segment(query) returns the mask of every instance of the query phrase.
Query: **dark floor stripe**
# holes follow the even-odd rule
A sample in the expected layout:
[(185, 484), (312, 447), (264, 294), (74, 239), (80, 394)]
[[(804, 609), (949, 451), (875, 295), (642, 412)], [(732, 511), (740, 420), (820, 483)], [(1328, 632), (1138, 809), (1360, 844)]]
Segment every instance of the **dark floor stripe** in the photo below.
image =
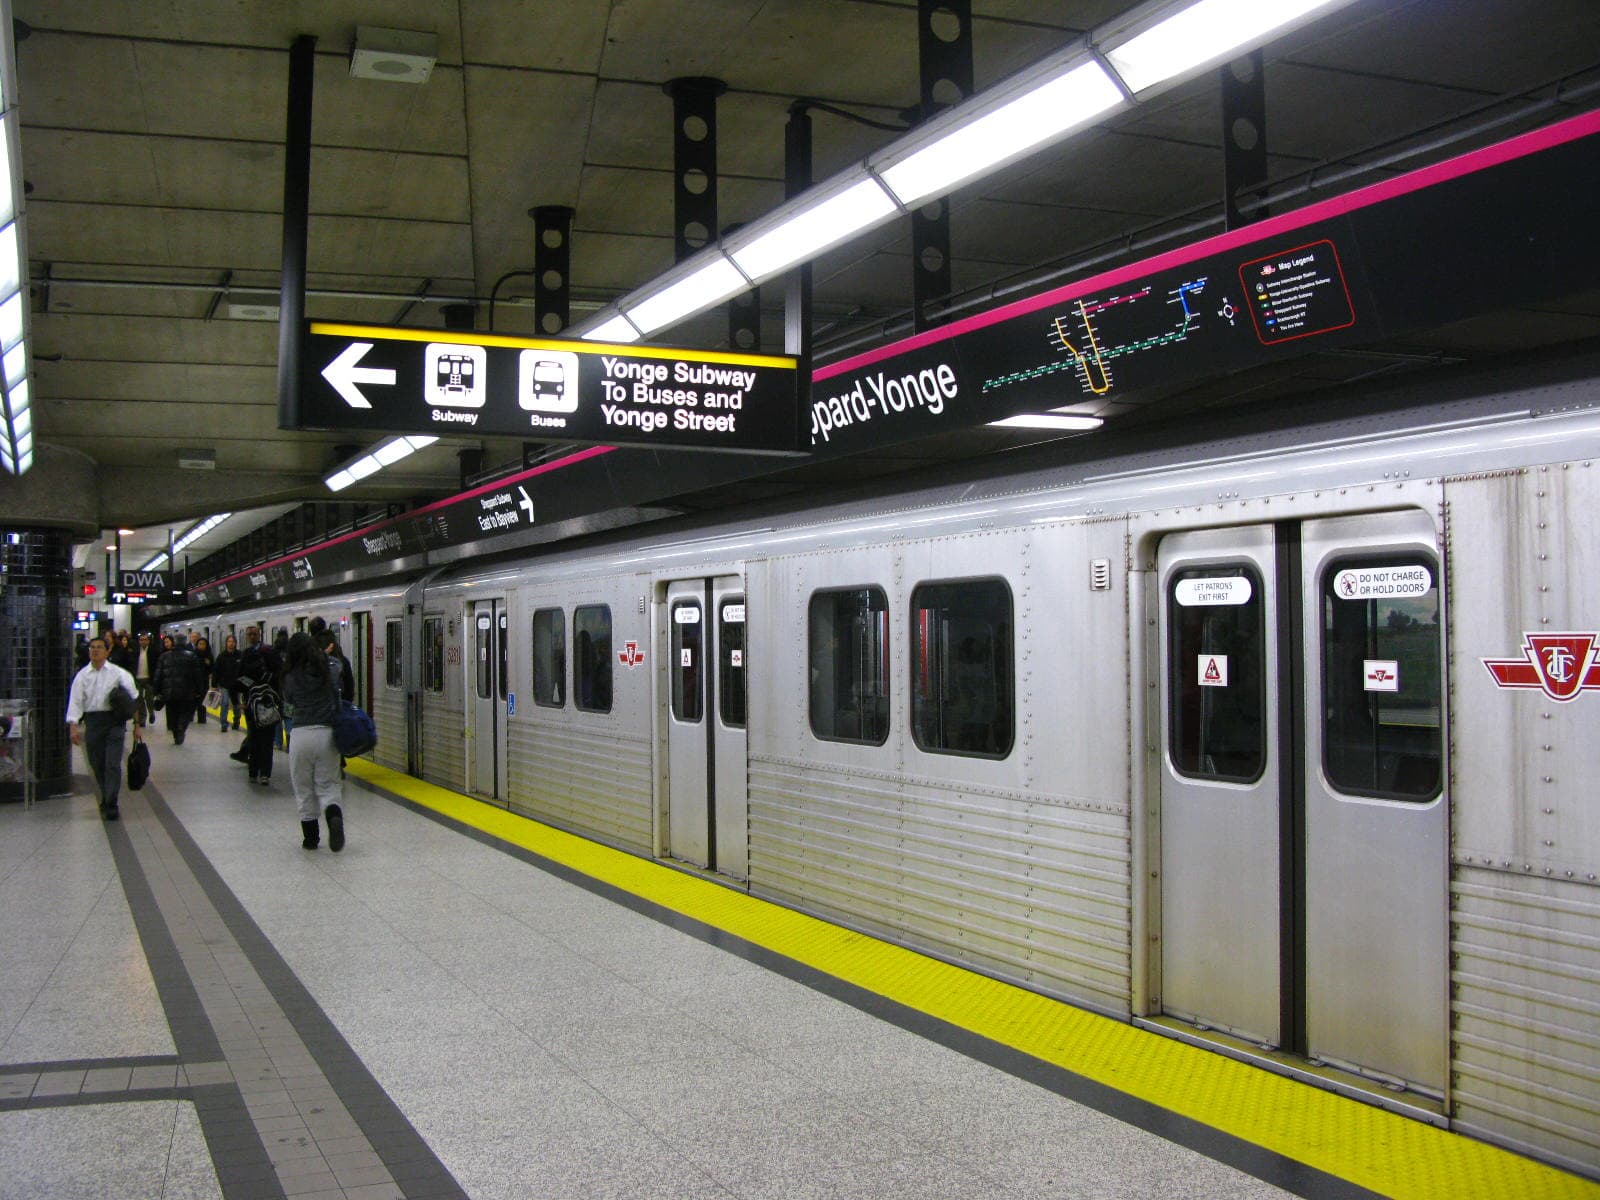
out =
[(142, 793), (217, 912), (339, 1097), (393, 1176), (399, 1167), (410, 1181), (403, 1186), (407, 1196), (467, 1199), (465, 1192), (372, 1075), (209, 862), (160, 793), (148, 785)]

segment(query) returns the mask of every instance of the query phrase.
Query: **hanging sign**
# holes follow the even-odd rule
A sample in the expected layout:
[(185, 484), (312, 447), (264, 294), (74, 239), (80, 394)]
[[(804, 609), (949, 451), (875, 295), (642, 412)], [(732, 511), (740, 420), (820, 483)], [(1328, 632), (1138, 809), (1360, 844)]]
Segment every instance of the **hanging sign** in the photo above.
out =
[(791, 357), (606, 344), (575, 340), (530, 339), (432, 330), (308, 322), (301, 387), (299, 428), (388, 433), (486, 436), (781, 454), (799, 451), (797, 360)]

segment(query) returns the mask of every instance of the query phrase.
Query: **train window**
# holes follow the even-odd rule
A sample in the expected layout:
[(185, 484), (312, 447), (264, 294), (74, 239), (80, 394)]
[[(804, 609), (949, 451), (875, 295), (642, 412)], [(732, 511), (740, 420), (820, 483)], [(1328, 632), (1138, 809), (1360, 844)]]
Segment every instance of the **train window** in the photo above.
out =
[(612, 707), (612, 660), (611, 641), (612, 625), (610, 609), (606, 605), (578, 606), (574, 611), (573, 627), (574, 643), (574, 679), (575, 703), (580, 710), (594, 712), (610, 712)]
[(696, 723), (702, 718), (704, 689), (703, 678), (704, 623), (701, 603), (697, 601), (681, 601), (673, 603), (670, 610), (670, 647), (671, 699), (673, 716), (681, 722)]
[(444, 691), (445, 636), (443, 617), (424, 617), (423, 625), (424, 659), (423, 685), (426, 690), (438, 693)]
[(1330, 784), (1342, 792), (1392, 799), (1428, 802), (1441, 788), (1441, 652), (1438, 571), (1429, 555), (1342, 558), (1327, 565), (1322, 582), (1323, 761)]
[(508, 613), (502, 608), (498, 615), (497, 645), (498, 649), (498, 694), (500, 701), (508, 700)]
[(720, 603), (718, 635), (720, 718), (725, 726), (741, 728), (746, 724), (745, 604), (742, 597), (724, 598)]
[(1011, 592), (1002, 579), (975, 580), (921, 584), (913, 590), (911, 608), (912, 726), (915, 743), (926, 751), (1003, 759), (1012, 750), (1014, 726), (1013, 611)]
[(1266, 760), (1264, 645), (1265, 641), (1263, 590), (1258, 574), (1249, 565), (1229, 565), (1180, 570), (1173, 575), (1169, 592), (1170, 755), (1176, 772), (1189, 777), (1247, 783), (1260, 777)]
[(809, 713), (812, 732), (820, 739), (882, 745), (889, 734), (889, 616), (885, 592), (876, 586), (817, 592), (810, 598), (808, 614)]
[(479, 699), (488, 699), (493, 691), (491, 647), (493, 623), (492, 618), (487, 612), (477, 615), (474, 624), (474, 654), (476, 694)]
[(564, 705), (563, 692), (566, 669), (566, 638), (564, 612), (558, 608), (536, 610), (533, 617), (532, 632), (533, 655), (532, 664), (534, 703), (547, 707), (560, 707)]
[(384, 658), (385, 662), (385, 682), (388, 687), (403, 687), (402, 664), (402, 622), (398, 620), (387, 620), (385, 626)]

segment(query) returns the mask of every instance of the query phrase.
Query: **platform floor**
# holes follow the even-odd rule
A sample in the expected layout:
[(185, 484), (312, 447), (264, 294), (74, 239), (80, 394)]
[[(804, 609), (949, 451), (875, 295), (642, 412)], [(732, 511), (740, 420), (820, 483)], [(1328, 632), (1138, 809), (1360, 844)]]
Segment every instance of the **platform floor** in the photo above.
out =
[[(90, 794), (0, 806), (0, 1199), (269, 1197), (678, 1198), (1236, 1198), (1386, 1194), (1014, 1051), (780, 953), (500, 840), (491, 821), (475, 831), (384, 787), (386, 773), (366, 766), (346, 783), (347, 848), (303, 851), (283, 756), (270, 788), (252, 787), (227, 756), (238, 736), (192, 727), (184, 747), (154, 735), (152, 785), (122, 798), (122, 820), (103, 824)], [(1534, 1167), (1530, 1180), (1567, 1180), (1583, 1195), (1592, 1185)], [(811, 921), (820, 943), (858, 938)], [(639, 860), (636, 870), (689, 877)]]

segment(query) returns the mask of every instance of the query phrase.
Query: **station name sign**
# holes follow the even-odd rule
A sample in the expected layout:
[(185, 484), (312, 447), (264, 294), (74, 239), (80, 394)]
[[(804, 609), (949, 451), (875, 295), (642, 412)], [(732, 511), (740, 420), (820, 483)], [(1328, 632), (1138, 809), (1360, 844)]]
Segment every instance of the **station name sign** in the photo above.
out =
[(783, 454), (799, 453), (798, 376), (795, 358), (428, 330), (307, 322), (298, 428), (389, 433), (518, 437), (529, 440), (598, 442), (653, 447)]

